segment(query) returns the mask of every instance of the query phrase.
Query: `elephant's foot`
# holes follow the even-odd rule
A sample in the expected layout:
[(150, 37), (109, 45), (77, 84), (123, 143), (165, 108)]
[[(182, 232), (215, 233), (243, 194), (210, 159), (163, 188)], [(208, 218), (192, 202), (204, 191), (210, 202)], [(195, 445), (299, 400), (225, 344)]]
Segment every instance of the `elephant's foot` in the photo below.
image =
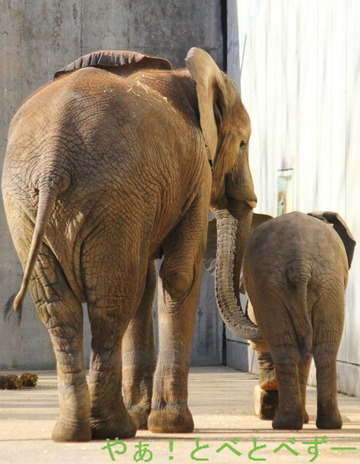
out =
[(279, 399), (277, 390), (271, 391), (266, 391), (261, 388), (258, 384), (254, 389), (254, 404), (255, 414), (262, 420), (270, 420), (274, 419), (275, 415), (278, 405)]
[(309, 416), (306, 410), (303, 410), (303, 422), (304, 424), (308, 424), (309, 422)]
[(273, 391), (278, 390), (278, 384), (276, 376), (275, 370), (272, 366), (272, 368), (265, 368), (261, 366), (260, 365), (259, 374), (259, 384), (261, 389), (264, 390), (269, 391)]
[(259, 385), (262, 390), (269, 391), (277, 391), (278, 389), (278, 384), (276, 380), (275, 381), (271, 381), (267, 380), (267, 381), (260, 382), (260, 384)]
[(91, 440), (91, 433), (90, 422), (89, 420), (79, 421), (71, 421), (60, 416), (57, 421), (53, 429), (52, 434), (52, 439), (56, 442), (82, 442)]
[(299, 430), (303, 428), (303, 414), (301, 410), (299, 413), (293, 412), (289, 412), (285, 413), (277, 412), (273, 421), (272, 424), (273, 429), (294, 430)]
[(121, 417), (117, 416), (106, 417), (96, 418), (91, 418), (91, 425), (92, 437), (93, 439), (118, 438), (130, 438), (135, 436), (137, 430), (132, 420), (127, 413), (126, 416), (122, 415)]
[(148, 426), (149, 430), (155, 433), (189, 433), (193, 431), (194, 427), (193, 419), (190, 411), (187, 406), (180, 406), (177, 404), (172, 404), (160, 409), (161, 408), (152, 408), (148, 421)]
[(147, 430), (148, 428), (148, 419), (150, 412), (150, 406), (148, 405), (138, 404), (128, 407), (127, 406), (127, 411), (132, 421), (138, 430)]
[[(89, 412), (89, 395), (85, 375), (79, 375), (80, 378), (78, 382), (75, 382), (76, 378), (62, 372), (58, 368), (59, 376), (58, 386), (59, 390), (59, 397), (60, 413), (52, 432), (52, 439), (56, 442), (81, 442), (91, 440), (90, 413)], [(70, 383), (72, 379), (73, 384)]]
[(332, 413), (326, 413), (320, 414), (318, 411), (317, 422), (316, 420), (316, 425), (318, 429), (341, 429), (343, 423), (341, 415), (338, 409), (337, 411), (336, 411)]

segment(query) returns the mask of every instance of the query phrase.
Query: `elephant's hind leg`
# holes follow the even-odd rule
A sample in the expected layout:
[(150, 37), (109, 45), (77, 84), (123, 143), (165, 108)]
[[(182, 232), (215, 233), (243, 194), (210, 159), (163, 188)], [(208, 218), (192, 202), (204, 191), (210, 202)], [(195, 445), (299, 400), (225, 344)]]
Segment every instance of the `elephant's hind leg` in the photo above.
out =
[(125, 407), (122, 396), (121, 346), (122, 338), (131, 315), (130, 308), (130, 299), (126, 296), (117, 295), (109, 296), (98, 296), (94, 302), (88, 304), (89, 317), (91, 325), (92, 340), (91, 344), (92, 350), (90, 364), (89, 385), (91, 404), (91, 421), (92, 437), (97, 439), (114, 438), (126, 438), (135, 436), (136, 429)]
[(83, 314), (81, 305), (70, 288), (61, 268), (51, 251), (43, 244), (30, 286), (31, 293), (36, 305), (39, 316), (49, 332), (57, 362), (58, 385), (59, 395), (60, 414), (52, 434), (53, 441), (87, 441), (91, 439), (89, 394), (86, 379), (83, 351)]
[(306, 410), (306, 390), (308, 377), (311, 364), (312, 358), (311, 359), (305, 362), (301, 359), (300, 360), (298, 366), (299, 384), (300, 388), (300, 392), (303, 410), (303, 420), (304, 424), (309, 422), (309, 416)]
[(140, 304), (125, 333), (122, 344), (122, 371), (123, 379), (122, 386), (125, 405), (136, 427), (142, 429), (147, 429), (147, 421), (151, 408), (151, 402), (153, 386), (153, 378), (156, 365), (156, 358), (154, 338), (153, 309), (153, 302), (155, 293), (156, 281), (156, 271), (154, 262), (150, 262), (148, 268), (145, 290)]
[(269, 348), (275, 367), (276, 376), (278, 384), (279, 398), (279, 404), (272, 425), (274, 429), (295, 430), (301, 429), (303, 425), (303, 414), (298, 375), (298, 364), (300, 359), (300, 355), (296, 337), (291, 319), (283, 302), (277, 295), (273, 295), (273, 288), (262, 281), (257, 282), (258, 287), (261, 291), (255, 291), (250, 287), (247, 289), (254, 309), (254, 314), (264, 340)]
[(340, 344), (344, 321), (344, 289), (340, 290), (335, 286), (328, 289), (314, 307), (313, 312), (314, 343), (313, 354), (316, 368), (317, 388), (317, 419), (316, 424), (318, 429), (338, 429), (342, 427), (342, 418), (338, 407), (337, 394), (336, 362), (337, 354)]
[(271, 290), (264, 286), (262, 286), (263, 291), (266, 295), (266, 300), (250, 294), (254, 308), (255, 317), (264, 339), (268, 346), (275, 366), (276, 376), (278, 384), (279, 400), (279, 404), (272, 425), (274, 429), (301, 429), (303, 425), (303, 414), (298, 375), (298, 365), (300, 358), (300, 354), (297, 344), (297, 340), (290, 317), (283, 302), (277, 296), (273, 296)]
[(314, 357), (316, 366), (317, 388), (317, 400), (318, 404), (317, 409), (317, 417), (316, 426), (320, 429), (340, 429), (342, 426), (342, 420), (338, 405), (336, 387), (336, 353), (332, 360), (323, 361), (321, 354), (318, 354), (315, 348)]
[(274, 429), (302, 429), (303, 425), (303, 410), (299, 387), (298, 374), (298, 364), (300, 355), (297, 346), (287, 345), (279, 345), (272, 348), (272, 353), (275, 365), (277, 380), (278, 378), (279, 402), (279, 406), (272, 424)]

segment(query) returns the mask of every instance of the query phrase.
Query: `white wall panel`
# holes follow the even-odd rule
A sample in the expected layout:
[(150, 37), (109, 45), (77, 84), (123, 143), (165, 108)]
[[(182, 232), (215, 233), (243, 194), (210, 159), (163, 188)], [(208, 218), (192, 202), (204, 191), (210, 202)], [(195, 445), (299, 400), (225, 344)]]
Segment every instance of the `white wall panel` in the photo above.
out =
[(332, 87), (332, 45), (333, 41), (332, 32), (332, 0), (318, 0), (318, 24), (317, 37), (312, 37), (314, 45), (318, 47), (317, 68), (317, 106), (318, 110), (316, 123), (318, 132), (317, 147), (317, 189), (316, 193), (317, 203), (317, 208), (321, 210), (326, 209), (331, 209), (330, 201), (331, 169), (332, 115), (332, 97), (331, 93)]
[[(257, 211), (274, 215), (277, 210), (276, 178), (278, 168), (294, 168), (295, 197), (294, 208), (302, 211), (325, 210), (338, 211), (345, 219), (355, 237), (360, 241), (360, 52), (360, 0), (233, 0), (228, 2), (229, 12), (233, 18), (229, 25), (229, 74), (237, 79), (242, 91), (242, 97), (251, 117), (253, 130), (250, 159), (255, 186), (259, 199)], [(339, 388), (360, 395), (360, 386), (354, 379), (359, 378), (360, 362), (360, 244), (355, 253), (346, 296), (346, 320), (342, 344), (339, 353)], [(236, 42), (236, 34), (240, 39), (246, 36), (246, 52), (240, 79), (237, 64), (232, 58), (232, 44)]]
[[(258, 182), (256, 186), (259, 191), (259, 210), (263, 210), (262, 203), (262, 196), (266, 198), (265, 209), (272, 215), (276, 215), (276, 179), (273, 173), (278, 169), (287, 167), (282, 162), (284, 152), (282, 135), (283, 131), (285, 90), (283, 84), (283, 60), (282, 56), (283, 42), (283, 4), (282, 0), (275, 0), (271, 5), (267, 2), (262, 4), (267, 16), (266, 43), (266, 100), (265, 104), (266, 118), (266, 125), (265, 129), (266, 137), (266, 145), (263, 151), (264, 160), (263, 163), (266, 168), (267, 172)], [(277, 15), (271, 15), (271, 9), (276, 9)]]
[(360, 26), (360, 2), (356, 0), (347, 0), (346, 5), (346, 116), (345, 124), (346, 130), (346, 146), (345, 150), (346, 164), (346, 220), (358, 243), (350, 275), (347, 293), (347, 307), (345, 328), (346, 342), (346, 355), (344, 361), (360, 364), (360, 269)]
[[(209, 51), (219, 66), (223, 65), (223, 38), (221, 20), (221, 3), (217, 0), (199, 0), (193, 2), (158, 0), (88, 0), (84, 1), (72, 0), (0, 0), (0, 172), (2, 167), (8, 128), (10, 120), (21, 101), (33, 91), (52, 78), (54, 72), (80, 56), (95, 50), (108, 49), (134, 50), (168, 58), (177, 67), (185, 66), (185, 58), (190, 47), (197, 46)], [(0, 323), (0, 368), (46, 369), (55, 367), (55, 359), (48, 334), (35, 311), (34, 305), (29, 295), (25, 299), (22, 320), (19, 324), (16, 315), (12, 313), (10, 318)], [(197, 364), (221, 364), (222, 327), (213, 296), (214, 292), (212, 277), (204, 274), (198, 310), (192, 355), (192, 363)], [(22, 271), (9, 234), (2, 203), (0, 198), (0, 318), (8, 298), (20, 288)], [(89, 326), (87, 322), (86, 327), (86, 355), (89, 359)]]
[(346, 31), (346, 20), (347, 2), (334, 0), (332, 8), (332, 42), (331, 46), (332, 62), (331, 75), (332, 73), (332, 110), (331, 115), (332, 121), (331, 144), (331, 183), (330, 187), (331, 199), (331, 207), (345, 217), (346, 213), (346, 158), (345, 154), (346, 144), (346, 98), (347, 88), (346, 77), (347, 73), (346, 66), (346, 52), (347, 48)]
[(318, 114), (317, 94), (318, 58), (318, 48), (314, 39), (318, 33), (318, 11), (314, 4), (314, 0), (303, 0), (301, 3), (299, 29), (299, 51), (300, 55), (299, 74), (299, 147), (298, 156), (294, 167), (295, 171), (296, 185), (296, 209), (308, 212), (316, 209), (317, 174), (318, 174), (317, 163), (318, 130), (317, 126)]

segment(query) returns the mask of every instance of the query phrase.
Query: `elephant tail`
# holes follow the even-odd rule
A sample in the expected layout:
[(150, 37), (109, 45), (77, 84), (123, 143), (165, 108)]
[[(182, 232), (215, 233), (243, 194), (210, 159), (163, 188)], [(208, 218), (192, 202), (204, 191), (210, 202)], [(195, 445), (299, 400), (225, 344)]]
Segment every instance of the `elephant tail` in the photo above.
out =
[(313, 342), (313, 330), (308, 309), (307, 300), (308, 277), (299, 278), (292, 276), (292, 272), (287, 272), (287, 277), (290, 282), (291, 286), (295, 291), (290, 297), (287, 306), (290, 318), (291, 318), (295, 332), (297, 336), (299, 349), (301, 356), (304, 361), (308, 361), (311, 357)]
[(13, 302), (14, 310), (17, 311), (21, 306), (25, 297), (32, 273), (38, 254), (44, 235), (46, 231), (50, 216), (54, 208), (55, 202), (59, 191), (55, 188), (44, 185), (44, 187), (39, 189), (39, 194), (38, 207), (33, 234), (28, 257), (25, 268), (21, 287)]

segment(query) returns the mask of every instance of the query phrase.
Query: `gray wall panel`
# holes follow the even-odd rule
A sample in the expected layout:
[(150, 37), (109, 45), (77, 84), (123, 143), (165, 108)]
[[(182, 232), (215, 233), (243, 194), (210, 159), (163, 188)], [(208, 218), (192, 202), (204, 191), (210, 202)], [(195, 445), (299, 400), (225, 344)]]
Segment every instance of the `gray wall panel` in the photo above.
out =
[[(9, 122), (21, 101), (37, 88), (51, 79), (54, 72), (83, 54), (100, 49), (121, 49), (134, 50), (168, 58), (176, 67), (183, 66), (187, 51), (193, 46), (200, 46), (210, 52), (218, 64), (222, 66), (222, 41), (220, 0), (183, 1), (179, 0), (125, 0), (121, 1), (109, 0), (64, 1), (56, 0), (0, 0), (0, 168), (2, 168)], [(20, 325), (15, 314), (0, 324), (0, 368), (44, 369), (56, 366), (47, 332), (38, 318), (31, 300), (27, 295)], [(199, 312), (192, 359), (194, 364), (219, 364), (221, 360), (221, 327), (214, 303), (212, 278), (206, 276), (200, 304), (201, 311), (207, 311), (206, 318)], [(4, 216), (2, 201), (0, 201), (0, 311), (9, 297), (20, 288), (22, 271), (11, 242)], [(89, 328), (86, 322), (85, 345), (88, 359), (89, 343)]]

